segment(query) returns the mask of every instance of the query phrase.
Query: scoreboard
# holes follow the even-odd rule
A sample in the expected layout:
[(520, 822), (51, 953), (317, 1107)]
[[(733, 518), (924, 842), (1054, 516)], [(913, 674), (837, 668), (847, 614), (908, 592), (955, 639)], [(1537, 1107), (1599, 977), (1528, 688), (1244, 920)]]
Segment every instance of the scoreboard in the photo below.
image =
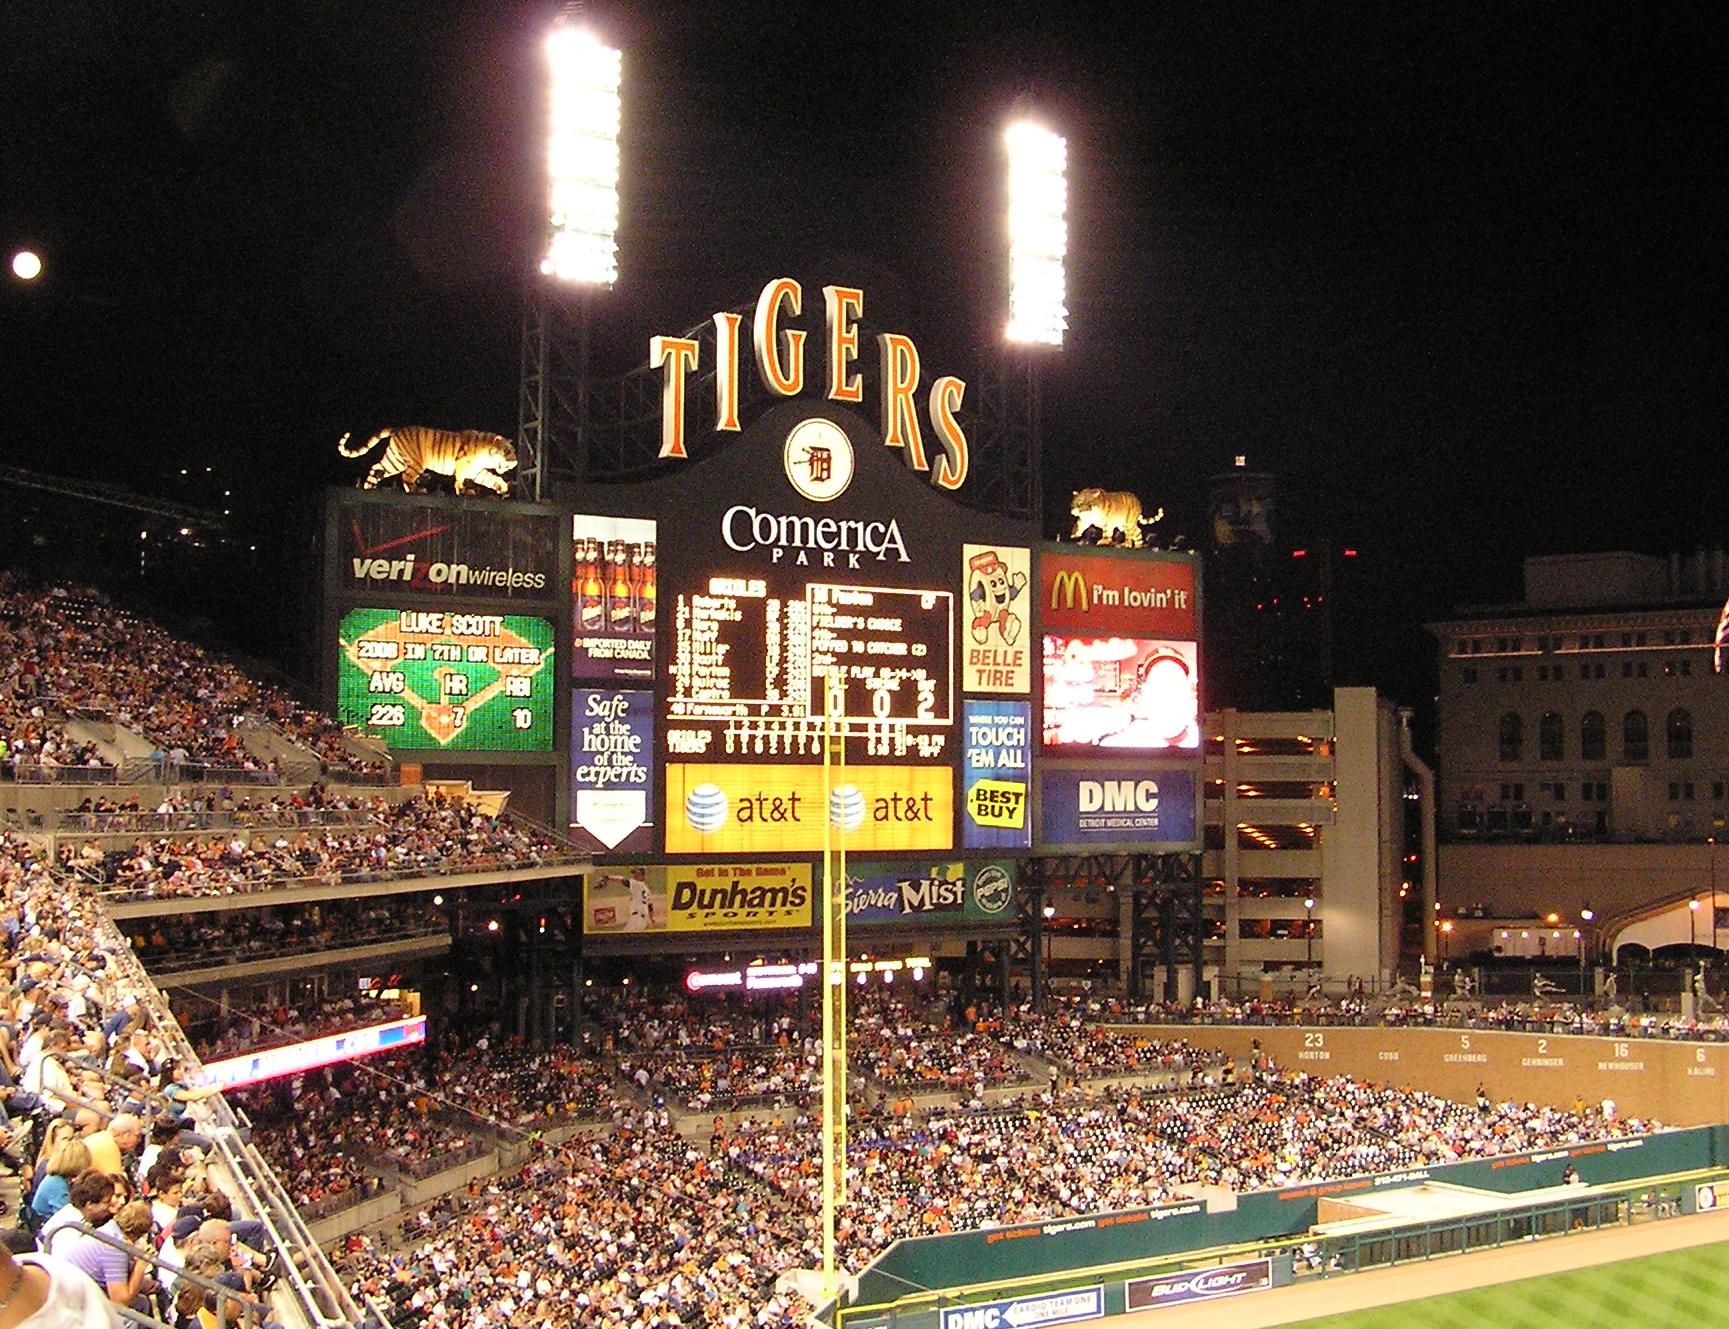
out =
[(955, 608), (953, 591), (792, 580), (785, 578), (711, 576), (700, 590), (680, 594), (676, 599), (667, 740), (669, 751), (686, 755), (797, 757), (819, 755), (825, 705), (824, 680), (837, 672), (842, 681), (842, 717), (862, 743), (862, 756), (942, 758), (955, 717), (952, 642)]
[(555, 681), (553, 666), (556, 635), (551, 619), (535, 616), (450, 611), (435, 607), (407, 609), (356, 608), (344, 614), (339, 627), (337, 717), (342, 724), (356, 726), (393, 749), (550, 752), (553, 744)]

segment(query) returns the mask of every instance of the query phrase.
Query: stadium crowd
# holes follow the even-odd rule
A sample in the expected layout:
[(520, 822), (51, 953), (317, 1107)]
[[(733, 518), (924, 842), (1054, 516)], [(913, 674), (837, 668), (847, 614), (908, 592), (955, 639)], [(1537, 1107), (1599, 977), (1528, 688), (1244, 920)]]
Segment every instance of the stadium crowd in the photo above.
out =
[(336, 722), (298, 703), (280, 687), (252, 679), (227, 662), (109, 603), (99, 592), (87, 588), (27, 586), (11, 574), (0, 575), (0, 732), (6, 734), (9, 763), (91, 764), (89, 745), (71, 744), (48, 711), (102, 716), (147, 737), (160, 755), (158, 773), (170, 778), (194, 766), (246, 771), (267, 767), (248, 752), (239, 731), (246, 715), (258, 715), (327, 762), (353, 772), (369, 764), (354, 759)]
[(503, 814), (492, 816), (459, 800), (432, 793), (395, 803), (376, 795), (364, 801), (367, 818), (363, 826), (248, 833), (247, 829), (137, 839), (121, 849), (61, 837), (62, 867), (116, 898), (240, 895), (290, 884), (328, 884), (536, 866), (567, 851), (559, 843)]
[[(111, 1302), (166, 1317), (174, 1313), (177, 1282), (187, 1315), (217, 1308), (188, 1272), (251, 1303), (275, 1278), (262, 1223), (240, 1219), (204, 1164), (211, 1142), (197, 1131), (199, 1104), (211, 1092), (189, 1086), (173, 1043), (152, 1025), (121, 943), (86, 893), (64, 890), (40, 852), (21, 836), (0, 837), (0, 1166), (19, 1176), (23, 1201), (6, 1244), (14, 1251), (39, 1247), (59, 1299), (95, 1308)], [(131, 1243), (134, 1251), (108, 1245), (103, 1237)]]
[(331, 949), (449, 934), (448, 916), (432, 901), (433, 892), (393, 896), (387, 905), (369, 898), (233, 910), (217, 910), (180, 917), (154, 915), (120, 922), (140, 961), (155, 976), (260, 958), (325, 953)]

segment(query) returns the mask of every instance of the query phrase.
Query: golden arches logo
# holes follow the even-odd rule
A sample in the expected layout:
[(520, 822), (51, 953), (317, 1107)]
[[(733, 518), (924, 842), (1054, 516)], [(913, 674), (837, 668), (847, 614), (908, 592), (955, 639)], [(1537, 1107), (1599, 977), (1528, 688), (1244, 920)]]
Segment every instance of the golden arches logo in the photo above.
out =
[(1049, 606), (1053, 610), (1061, 609), (1087, 612), (1090, 608), (1088, 587), (1082, 573), (1073, 570), (1056, 573), (1053, 578)]

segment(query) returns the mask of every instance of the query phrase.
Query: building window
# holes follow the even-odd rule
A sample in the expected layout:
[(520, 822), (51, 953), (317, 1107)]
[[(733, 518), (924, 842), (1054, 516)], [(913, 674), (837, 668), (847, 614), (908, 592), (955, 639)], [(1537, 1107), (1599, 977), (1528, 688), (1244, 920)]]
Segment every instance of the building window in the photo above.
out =
[(1669, 759), (1690, 759), (1693, 755), (1693, 729), (1690, 711), (1684, 708), (1677, 708), (1669, 713), (1666, 722), (1666, 748)]
[(1539, 726), (1539, 759), (1545, 761), (1558, 761), (1563, 759), (1564, 753), (1563, 720), (1559, 713), (1551, 711), (1541, 715)]
[(1602, 713), (1595, 711), (1587, 711), (1581, 719), (1580, 750), (1581, 759), (1589, 761), (1604, 760), (1606, 753), (1606, 731), (1605, 718)]
[(1636, 762), (1647, 761), (1649, 754), (1648, 722), (1644, 711), (1633, 710), (1626, 713), (1623, 722), (1623, 757), (1625, 761)]
[(1522, 760), (1522, 746), (1523, 742), (1522, 719), (1517, 713), (1508, 712), (1502, 716), (1499, 724), (1498, 739), (1499, 759), (1505, 762), (1516, 762)]

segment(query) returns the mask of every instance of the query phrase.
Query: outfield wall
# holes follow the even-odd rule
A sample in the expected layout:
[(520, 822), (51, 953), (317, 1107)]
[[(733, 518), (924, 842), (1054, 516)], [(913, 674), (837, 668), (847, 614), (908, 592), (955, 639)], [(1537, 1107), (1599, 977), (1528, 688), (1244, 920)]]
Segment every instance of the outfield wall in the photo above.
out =
[(1729, 1162), (1729, 1126), (1684, 1130), (1386, 1174), (1316, 1182), (1240, 1195), (1236, 1209), (1210, 1212), (1202, 1201), (1186, 1201), (1158, 1207), (898, 1241), (860, 1275), (856, 1305), (890, 1302), (910, 1292), (999, 1282), (1289, 1236), (1304, 1232), (1318, 1221), (1318, 1201), (1328, 1197), (1356, 1198), (1386, 1189), (1432, 1181), (1508, 1193), (1559, 1185), (1563, 1169), (1572, 1164), (1587, 1184), (1601, 1185), (1716, 1166)]
[(1654, 1118), (1673, 1126), (1700, 1126), (1729, 1121), (1729, 1044), (1445, 1028), (1252, 1026), (1218, 1026), (1198, 1024), (1112, 1026), (1119, 1033), (1186, 1040), (1201, 1047), (1222, 1049), (1246, 1067), (1256, 1039), (1281, 1070), (1344, 1075), (1421, 1089), (1458, 1101), (1472, 1101), (1480, 1084), (1495, 1100), (1515, 1099), (1572, 1108), (1581, 1098), (1587, 1105), (1613, 1099), (1619, 1115)]

